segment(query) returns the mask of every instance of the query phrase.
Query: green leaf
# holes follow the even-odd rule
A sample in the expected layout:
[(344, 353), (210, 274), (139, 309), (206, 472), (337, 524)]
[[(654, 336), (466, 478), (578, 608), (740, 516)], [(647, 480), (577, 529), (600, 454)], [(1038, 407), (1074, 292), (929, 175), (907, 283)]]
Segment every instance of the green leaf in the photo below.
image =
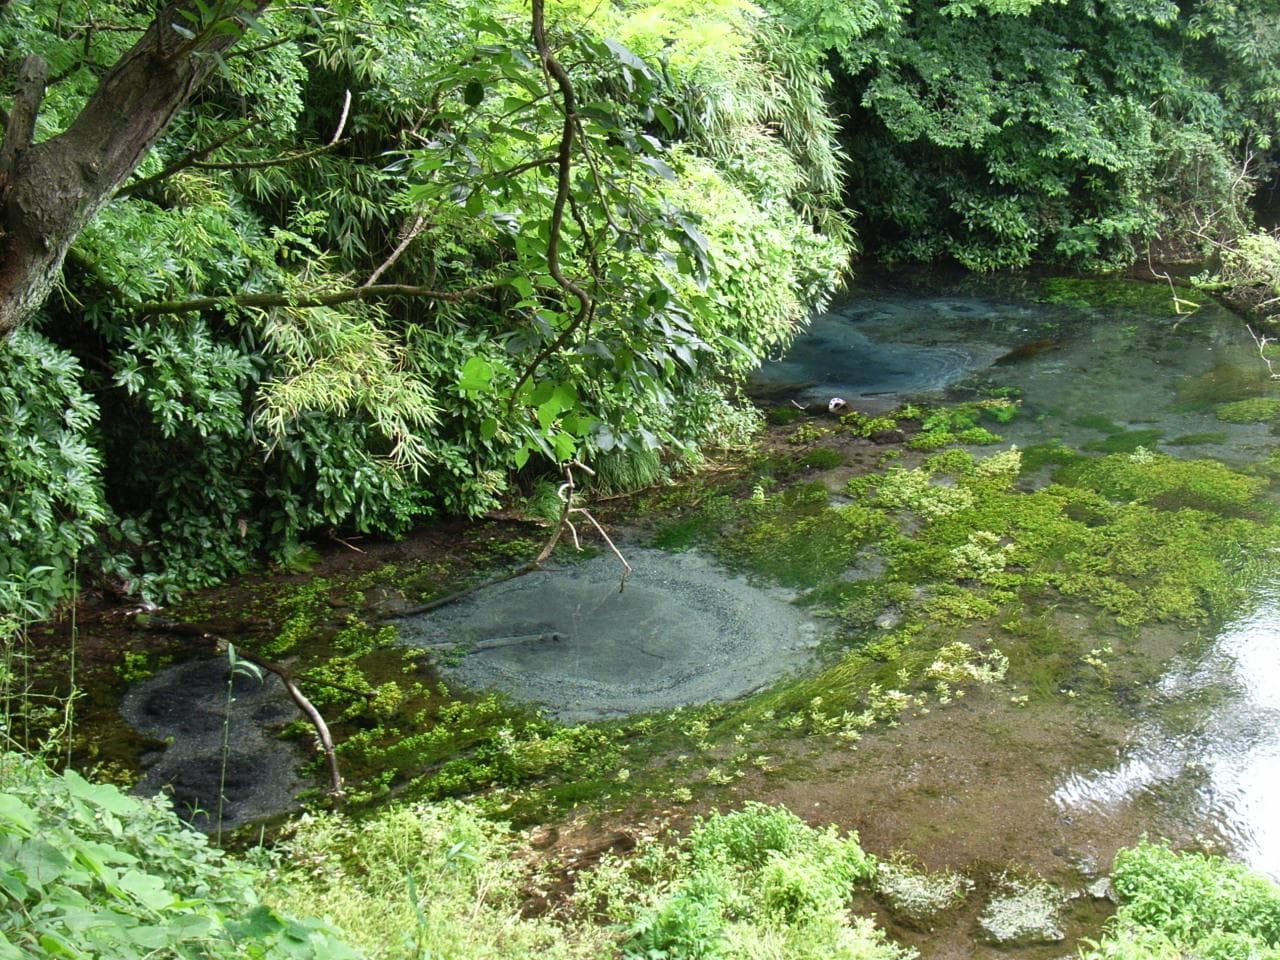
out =
[(536, 385), (530, 398), (529, 403), (536, 406), (544, 404), (551, 399), (555, 392), (557, 385), (552, 381), (541, 381)]
[(557, 400), (553, 398), (545, 403), (538, 406), (536, 412), (537, 418), (540, 425), (544, 431), (549, 431), (560, 412), (561, 408)]
[(107, 784), (92, 784), (86, 780), (73, 770), (67, 770), (64, 776), (64, 781), (69, 794), (108, 812), (121, 816), (125, 816), (135, 813), (138, 808), (138, 803), (115, 787)]
[(491, 384), (494, 373), (494, 366), (482, 357), (474, 356), (467, 360), (463, 367), (459, 385), (462, 390), (469, 393), (484, 392)]
[(482, 422), (480, 428), (480, 433), (483, 440), (487, 441), (493, 439), (497, 432), (498, 426), (496, 419), (492, 417), (486, 417)]
[(561, 383), (556, 385), (552, 398), (558, 403), (560, 412), (573, 409), (578, 404), (578, 395), (577, 390), (572, 383)]
[(553, 444), (558, 460), (562, 463), (571, 459), (576, 451), (576, 443), (572, 435), (566, 432), (561, 431), (556, 434), (553, 439)]
[(33, 810), (14, 796), (0, 793), (0, 820), (6, 821), (11, 829), (7, 829), (0, 823), (0, 832), (14, 832), (25, 837), (31, 836), (35, 831), (39, 820)]
[(135, 870), (128, 870), (118, 878), (116, 885), (135, 899), (140, 904), (150, 910), (159, 912), (174, 903), (175, 897), (165, 886), (164, 880), (160, 877)]
[(17, 875), (16, 865), (6, 861), (0, 860), (0, 891), (12, 898), (16, 902), (21, 903), (26, 900), (29, 894), (29, 889)]
[(506, 282), (520, 294), (521, 298), (526, 300), (533, 298), (535, 289), (533, 284), (528, 277), (520, 276), (514, 276)]

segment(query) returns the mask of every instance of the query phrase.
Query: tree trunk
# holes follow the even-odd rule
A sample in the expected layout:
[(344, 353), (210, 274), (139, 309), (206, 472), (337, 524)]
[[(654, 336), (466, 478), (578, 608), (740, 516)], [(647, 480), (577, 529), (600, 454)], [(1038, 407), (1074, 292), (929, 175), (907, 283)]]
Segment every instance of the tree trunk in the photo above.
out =
[(38, 57), (28, 57), (21, 68), (12, 111), (0, 150), (0, 338), (8, 335), (37, 311), (57, 283), (65, 256), (76, 237), (124, 183), (218, 62), (218, 54), (235, 44), (247, 29), (240, 15), (261, 13), (271, 0), (243, 0), (210, 24), (198, 24), (196, 0), (168, 3), (136, 44), (104, 75), (97, 90), (68, 129), (54, 138), (32, 145), (31, 135), (47, 72)]

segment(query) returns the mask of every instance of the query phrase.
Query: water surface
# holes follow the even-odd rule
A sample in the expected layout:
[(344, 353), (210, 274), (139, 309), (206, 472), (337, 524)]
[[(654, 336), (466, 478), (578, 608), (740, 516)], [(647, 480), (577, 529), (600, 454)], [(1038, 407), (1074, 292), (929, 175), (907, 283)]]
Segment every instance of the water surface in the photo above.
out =
[[(949, 285), (900, 281), (860, 287), (814, 323), (785, 358), (765, 366), (754, 383), (759, 391), (813, 408), (838, 395), (862, 412), (881, 412), (907, 402), (927, 404), (1005, 396), (1020, 398), (1022, 414), (1010, 424), (987, 424), (1005, 437), (1000, 447), (974, 448), (980, 456), (1003, 448), (1055, 442), (1098, 454), (1146, 449), (1180, 457), (1213, 458), (1237, 467), (1267, 459), (1277, 445), (1273, 423), (1230, 423), (1218, 418), (1219, 405), (1253, 397), (1280, 395), (1243, 320), (1210, 300), (1189, 313), (1160, 285), (1058, 281), (1014, 276), (966, 279)], [(1280, 559), (1260, 558), (1275, 569), (1270, 582), (1225, 624), (1202, 637), (1189, 630), (1172, 649), (1182, 648), (1154, 689), (1131, 698), (1129, 726), (1109, 758), (1050, 774), (1050, 799), (1064, 821), (1084, 817), (1149, 822), (1153, 831), (1217, 841), (1250, 865), (1280, 880), (1280, 820), (1274, 813), (1280, 792)]]

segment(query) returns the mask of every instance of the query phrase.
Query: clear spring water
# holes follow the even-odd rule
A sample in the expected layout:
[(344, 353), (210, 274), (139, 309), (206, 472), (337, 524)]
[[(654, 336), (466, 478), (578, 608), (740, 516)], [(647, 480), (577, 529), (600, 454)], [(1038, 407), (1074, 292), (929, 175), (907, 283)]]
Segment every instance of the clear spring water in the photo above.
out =
[[(1272, 387), (1242, 319), (1210, 301), (1191, 314), (1177, 314), (1167, 287), (1129, 282), (1096, 283), (1046, 291), (1035, 279), (1013, 277), (967, 279), (940, 290), (937, 286), (860, 287), (814, 322), (783, 359), (766, 364), (752, 383), (758, 392), (812, 406), (839, 395), (863, 412), (887, 411), (907, 399), (922, 401), (988, 396), (993, 388), (1015, 388), (1021, 392), (1024, 415), (999, 431), (1021, 447), (1056, 439), (1075, 447), (1101, 443), (1109, 434), (1098, 426), (1103, 420), (1126, 430), (1158, 430), (1162, 436), (1148, 446), (1175, 455), (1243, 461), (1265, 458), (1276, 443), (1268, 424), (1230, 424), (1216, 419), (1215, 404), (1265, 394)], [(1091, 307), (1069, 301), (1109, 289), (1119, 303)], [(1026, 357), (1008, 356), (1022, 349)]]
[[(1128, 283), (1076, 284), (1006, 277), (964, 280), (952, 285), (900, 283), (860, 288), (814, 323), (785, 358), (765, 366), (754, 383), (759, 392), (812, 407), (839, 395), (863, 413), (883, 412), (907, 400), (918, 402), (979, 398), (1013, 387), (1022, 398), (1022, 416), (995, 429), (1020, 447), (1056, 440), (1073, 447), (1103, 451), (1126, 439), (1174, 456), (1215, 458), (1233, 465), (1265, 459), (1278, 444), (1270, 423), (1223, 423), (1214, 410), (1219, 404), (1259, 396), (1280, 396), (1243, 319), (1211, 302), (1190, 313), (1179, 312), (1166, 288)], [(1280, 880), (1280, 658), (1280, 561), (1277, 557), (1274, 583), (1212, 637), (1172, 664), (1111, 763), (1062, 772), (1051, 799), (1065, 813), (1100, 811), (1131, 803), (1159, 811), (1162, 822), (1180, 821), (1188, 836), (1202, 832), (1225, 841), (1240, 859)]]

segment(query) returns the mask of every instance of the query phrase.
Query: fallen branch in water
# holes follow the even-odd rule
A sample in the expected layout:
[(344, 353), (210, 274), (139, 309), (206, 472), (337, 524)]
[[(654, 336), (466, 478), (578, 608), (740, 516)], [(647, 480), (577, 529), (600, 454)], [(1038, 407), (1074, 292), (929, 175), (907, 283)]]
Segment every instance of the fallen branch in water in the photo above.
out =
[[(344, 793), (334, 745), (330, 731), (321, 713), (302, 692), (292, 672), (282, 665), (266, 659), (241, 647), (236, 647), (236, 653), (239, 658), (250, 662), (278, 676), (295, 704), (313, 726), (322, 749), (326, 756), (331, 776), (331, 794), (340, 798)], [(194, 636), (212, 642), (219, 651), (224, 650), (229, 644), (225, 638), (204, 628), (206, 625), (183, 623), (153, 616), (135, 619), (135, 623), (146, 630), (184, 636)], [(351, 694), (372, 699), (376, 694), (325, 681), (313, 681), (319, 684)]]
[(1247, 325), (1246, 327), (1258, 348), (1258, 352), (1260, 357), (1266, 365), (1268, 370), (1270, 379), (1275, 380), (1280, 380), (1280, 373), (1278, 373), (1273, 365), (1272, 359), (1266, 355), (1265, 350), (1269, 344), (1276, 342), (1277, 338), (1269, 337), (1260, 337), (1253, 329), (1251, 325)]
[(574, 505), (575, 483), (572, 470), (579, 469), (594, 477), (594, 470), (574, 460), (564, 467), (565, 481), (557, 491), (563, 507), (547, 541), (534, 559), (514, 569), (494, 576), (440, 598), (402, 610), (384, 615), (380, 619), (384, 621), (407, 618), (429, 612), (457, 602), (481, 590), (539, 570), (555, 549), (565, 532), (569, 530), (576, 549), (582, 550), (576, 529), (570, 518), (575, 514), (582, 515), (592, 524), (621, 563), (624, 569), (619, 588), (621, 592), (632, 571), (628, 562), (604, 530), (587, 509)]

